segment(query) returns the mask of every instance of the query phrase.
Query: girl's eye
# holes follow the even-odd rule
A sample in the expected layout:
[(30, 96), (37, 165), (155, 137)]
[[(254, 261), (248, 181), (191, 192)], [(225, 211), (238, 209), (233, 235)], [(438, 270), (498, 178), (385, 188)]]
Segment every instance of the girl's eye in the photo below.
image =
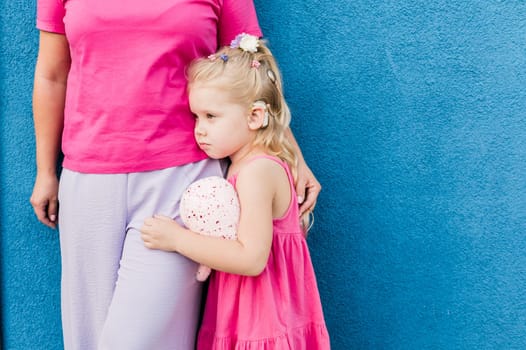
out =
[(217, 117), (215, 115), (208, 113), (206, 114), (206, 118), (211, 119)]

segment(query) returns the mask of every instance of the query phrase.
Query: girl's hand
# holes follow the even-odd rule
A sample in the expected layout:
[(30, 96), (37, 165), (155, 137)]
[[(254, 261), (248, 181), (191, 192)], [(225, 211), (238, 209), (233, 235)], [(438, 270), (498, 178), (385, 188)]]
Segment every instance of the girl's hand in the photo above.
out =
[(30, 198), (30, 202), (39, 221), (50, 228), (56, 228), (58, 215), (58, 179), (55, 174), (43, 175), (37, 174), (32, 194)]
[(150, 249), (158, 249), (166, 251), (175, 251), (175, 242), (177, 231), (183, 229), (177, 222), (169, 217), (161, 215), (154, 215), (153, 217), (145, 219), (144, 224), (140, 229), (141, 235), (145, 246)]
[(319, 183), (310, 169), (307, 165), (303, 158), (300, 158), (298, 164), (297, 173), (296, 190), (298, 197), (298, 201), (300, 205), (299, 210), (301, 216), (306, 213), (312, 212), (316, 204), (317, 198), (321, 190), (321, 184)]

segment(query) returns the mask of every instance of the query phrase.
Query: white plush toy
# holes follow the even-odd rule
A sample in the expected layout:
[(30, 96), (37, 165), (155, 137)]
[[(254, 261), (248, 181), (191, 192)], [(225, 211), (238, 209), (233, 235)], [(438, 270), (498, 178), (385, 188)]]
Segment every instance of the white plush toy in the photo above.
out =
[[(183, 194), (180, 203), (180, 213), (182, 221), (187, 228), (195, 232), (205, 235), (220, 237), (227, 239), (236, 239), (236, 235), (240, 212), (237, 194), (234, 188), (228, 181), (221, 177), (215, 176), (211, 176), (196, 181), (189, 186)], [(210, 268), (204, 265), (200, 265), (196, 274), (197, 281), (205, 281), (211, 272)]]

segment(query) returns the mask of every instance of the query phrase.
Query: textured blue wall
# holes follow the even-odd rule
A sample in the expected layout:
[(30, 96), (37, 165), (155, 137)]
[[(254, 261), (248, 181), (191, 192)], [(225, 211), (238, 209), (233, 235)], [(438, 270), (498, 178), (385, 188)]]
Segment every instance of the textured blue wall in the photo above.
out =
[(53, 350), (62, 348), (59, 306), (60, 259), (58, 249), (58, 237), (55, 231), (46, 229), (33, 217), (29, 203), (35, 169), (34, 162), (34, 139), (32, 125), (31, 98), (33, 67), (37, 51), (37, 33), (34, 27), (35, 3), (23, 0), (9, 0), (0, 3), (0, 48), (0, 105), (1, 135), (0, 183), (1, 192), (0, 203), (1, 209), (0, 264), (3, 346), (3, 350)]
[[(412, 1), (348, 1), (256, 0), (262, 26), (283, 69), (287, 97), (294, 115), (293, 128), (309, 163), (324, 186), (316, 211), (316, 223), (309, 240), (334, 349), (526, 349), (526, 133), (526, 4), (522, 1)], [(30, 104), (32, 72), (38, 37), (33, 25), (34, 1), (11, 0), (1, 3), (0, 97), (1, 135), (1, 228), (2, 318), (4, 350), (61, 349), (58, 290), (60, 273), (57, 234), (36, 223), (28, 203), (34, 173), (33, 140)]]

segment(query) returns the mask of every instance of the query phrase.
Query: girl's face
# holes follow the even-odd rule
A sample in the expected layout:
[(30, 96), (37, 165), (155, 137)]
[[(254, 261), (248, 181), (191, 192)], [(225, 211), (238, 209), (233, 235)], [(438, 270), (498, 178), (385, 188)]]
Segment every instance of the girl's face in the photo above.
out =
[(229, 157), (233, 160), (241, 158), (250, 151), (255, 136), (255, 132), (249, 128), (248, 121), (250, 110), (239, 103), (235, 103), (230, 99), (227, 88), (223, 89), (216, 85), (198, 82), (193, 84), (190, 88), (189, 93), (189, 98), (190, 108), (196, 119), (194, 135), (199, 146), (209, 157), (217, 159)]

